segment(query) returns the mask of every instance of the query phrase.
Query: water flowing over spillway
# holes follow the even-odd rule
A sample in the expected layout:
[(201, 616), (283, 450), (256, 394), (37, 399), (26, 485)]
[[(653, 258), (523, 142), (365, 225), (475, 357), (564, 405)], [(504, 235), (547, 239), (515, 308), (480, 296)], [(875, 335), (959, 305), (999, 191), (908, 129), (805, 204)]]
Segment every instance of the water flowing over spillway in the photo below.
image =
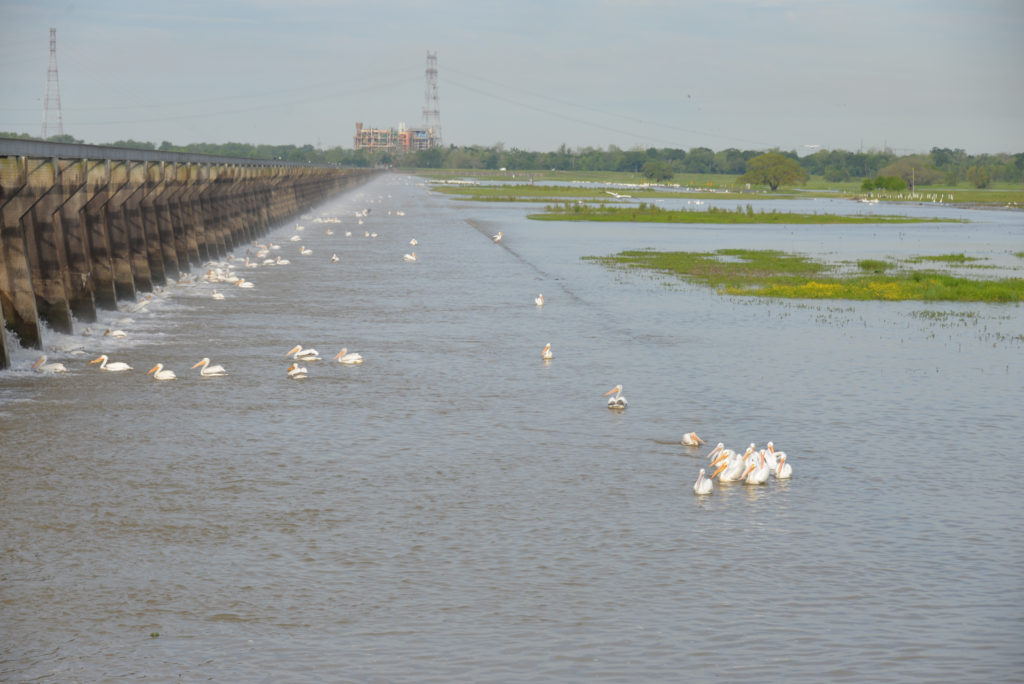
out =
[[(1024, 672), (1017, 595), (1024, 565), (1017, 538), (1023, 517), (1016, 482), (988, 463), (1018, 464), (1024, 405), (1024, 309), (1018, 306), (907, 302), (774, 301), (733, 298), (662, 276), (609, 270), (579, 258), (644, 247), (663, 249), (773, 248), (850, 259), (970, 250), (1010, 269), (1024, 239), (1019, 213), (912, 207), (904, 209), (971, 219), (971, 224), (728, 227), (530, 222), (523, 204), (468, 203), (429, 193), (419, 178), (389, 173), (275, 229), (225, 264), (194, 269), (193, 276), (66, 335), (44, 330), (44, 353), (69, 371), (44, 374), (30, 368), (40, 355), (8, 338), (12, 367), (0, 373), (0, 494), (4, 511), (2, 679), (16, 681), (551, 681), (1008, 680)], [(692, 487), (716, 442), (740, 451), (770, 441), (788, 454), (794, 475), (758, 486), (715, 482), (713, 493), (696, 497)], [(609, 411), (604, 393), (621, 382), (629, 409)], [(110, 373), (88, 363), (103, 354), (134, 369)], [(217, 267), (254, 284), (250, 289), (206, 276)], [(159, 362), (178, 377), (163, 382), (145, 373)], [(318, 350), (318, 362), (287, 355), (297, 345)], [(685, 447), (680, 436), (693, 430), (707, 443)], [(226, 374), (201, 377), (204, 357)], [(288, 377), (292, 362), (307, 369), (303, 380)], [(861, 208), (827, 200), (828, 212)], [(363, 363), (338, 363), (343, 347)]]

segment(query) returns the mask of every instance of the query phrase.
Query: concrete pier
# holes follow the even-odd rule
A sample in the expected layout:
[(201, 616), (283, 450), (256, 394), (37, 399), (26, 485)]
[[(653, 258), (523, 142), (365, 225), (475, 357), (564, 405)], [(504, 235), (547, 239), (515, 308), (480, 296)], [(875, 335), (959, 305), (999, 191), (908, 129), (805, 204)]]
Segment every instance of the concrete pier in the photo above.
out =
[[(4, 323), (23, 346), (42, 350), (40, 321), (59, 332), (73, 333), (73, 322), (94, 322), (97, 309), (117, 309), (119, 301), (135, 301), (138, 292), (149, 292), (210, 259), (218, 259), (334, 195), (372, 178), (375, 170), (42, 142), (0, 138), (0, 303)], [(0, 369), (10, 366), (8, 346), (0, 335)]]

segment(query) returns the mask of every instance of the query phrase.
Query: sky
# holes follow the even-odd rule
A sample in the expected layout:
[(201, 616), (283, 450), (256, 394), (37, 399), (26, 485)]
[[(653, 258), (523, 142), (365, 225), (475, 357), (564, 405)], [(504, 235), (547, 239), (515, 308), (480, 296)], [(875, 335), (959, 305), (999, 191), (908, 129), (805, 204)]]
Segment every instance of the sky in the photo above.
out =
[(356, 121), (378, 128), (422, 126), (427, 92), (427, 52), (436, 52), (438, 106), (444, 143), (545, 151), (583, 148), (780, 149), (804, 154), (825, 149), (927, 153), (932, 147), (961, 148), (972, 154), (1024, 151), (1024, 2), (1018, 0), (394, 0), (23, 0), (0, 0), (0, 131), (40, 135), (47, 96), (50, 28), (55, 28), (63, 132), (92, 145), (130, 139), (159, 143), (226, 142), (352, 148)]

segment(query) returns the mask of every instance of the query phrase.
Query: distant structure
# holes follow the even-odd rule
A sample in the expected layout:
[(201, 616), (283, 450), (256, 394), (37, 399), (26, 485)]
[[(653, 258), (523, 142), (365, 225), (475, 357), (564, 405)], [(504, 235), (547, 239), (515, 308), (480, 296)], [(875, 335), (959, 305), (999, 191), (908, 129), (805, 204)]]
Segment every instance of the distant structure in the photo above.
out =
[(362, 122), (356, 122), (356, 133), (354, 137), (354, 149), (363, 149), (393, 151), (413, 151), (430, 149), (441, 145), (441, 133), (437, 78), (437, 55), (428, 51), (427, 56), (425, 104), (423, 110), (423, 127), (414, 129), (407, 128), (404, 123), (399, 123), (398, 128), (365, 128)]
[(442, 140), (437, 79), (437, 52), (432, 53), (428, 51), (426, 58), (426, 79), (425, 102), (423, 110), (423, 126), (433, 139), (433, 146), (442, 146)]
[[(50, 28), (49, 64), (47, 78), (46, 97), (45, 95), (41, 136), (44, 140), (53, 135), (64, 135), (59, 89), (59, 83), (56, 53), (56, 28)], [(52, 123), (51, 118), (55, 114), (57, 123)]]

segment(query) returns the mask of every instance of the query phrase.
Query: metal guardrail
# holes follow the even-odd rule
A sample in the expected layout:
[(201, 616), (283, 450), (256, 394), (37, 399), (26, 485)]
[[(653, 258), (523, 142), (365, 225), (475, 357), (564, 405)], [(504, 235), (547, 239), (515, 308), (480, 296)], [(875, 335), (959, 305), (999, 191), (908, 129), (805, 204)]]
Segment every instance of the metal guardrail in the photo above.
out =
[(0, 138), (0, 155), (9, 157), (20, 156), (35, 158), (84, 159), (96, 160), (165, 162), (211, 164), (228, 164), (263, 167), (272, 166), (285, 166), (315, 168), (346, 168), (335, 164), (318, 164), (278, 160), (271, 160), (177, 152), (133, 149), (117, 147), (68, 143), (61, 143), (22, 139)]

